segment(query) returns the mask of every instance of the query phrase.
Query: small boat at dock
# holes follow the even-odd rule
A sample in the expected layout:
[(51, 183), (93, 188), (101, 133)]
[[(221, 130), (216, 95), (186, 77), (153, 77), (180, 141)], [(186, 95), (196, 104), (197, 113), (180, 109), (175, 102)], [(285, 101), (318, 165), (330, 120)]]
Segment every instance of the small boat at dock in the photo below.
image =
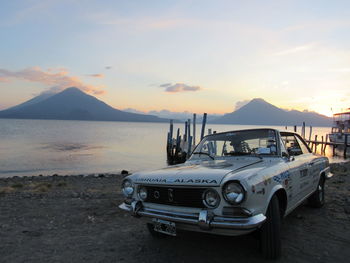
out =
[(331, 133), (329, 133), (329, 138), (331, 142), (338, 143), (345, 143), (346, 137), (350, 135), (350, 108), (348, 108), (346, 112), (337, 113), (333, 114), (333, 123), (331, 131)]

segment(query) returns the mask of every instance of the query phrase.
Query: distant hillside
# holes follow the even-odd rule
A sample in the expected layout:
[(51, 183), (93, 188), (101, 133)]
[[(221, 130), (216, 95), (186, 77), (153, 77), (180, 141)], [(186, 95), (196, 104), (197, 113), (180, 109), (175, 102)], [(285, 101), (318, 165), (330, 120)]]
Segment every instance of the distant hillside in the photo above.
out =
[[(123, 109), (123, 111), (135, 113), (149, 114), (157, 116), (161, 118), (163, 118), (177, 120), (185, 122), (190, 118), (192, 122), (193, 117), (193, 113), (187, 111), (181, 112), (173, 112), (165, 109), (158, 111), (152, 110), (154, 111), (143, 112), (130, 108), (126, 108), (128, 109)], [(209, 115), (208, 113), (207, 121), (210, 122), (210, 121), (218, 118), (219, 117), (223, 116), (223, 114), (214, 114), (210, 113)], [(197, 123), (201, 123), (203, 118), (203, 114), (199, 113), (201, 114), (197, 114), (196, 121)]]
[(6, 110), (17, 110), (26, 106), (32, 105), (45, 100), (50, 97), (56, 94), (52, 93), (43, 93), (29, 100), (18, 105), (12, 107)]
[(84, 120), (107, 121), (120, 121), (143, 122), (165, 122), (169, 121), (152, 115), (138, 114), (126, 112), (115, 109), (94, 97), (87, 94), (77, 88), (71, 87), (55, 95), (49, 94), (40, 95), (28, 101), (6, 110), (0, 111), (0, 118), (34, 119), (48, 119), (71, 120)]
[(276, 125), (280, 126), (289, 125), (299, 125), (305, 121), (307, 125), (318, 126), (331, 126), (332, 119), (326, 116), (313, 112), (302, 112), (294, 110), (288, 111), (281, 109), (267, 102), (262, 99), (252, 99), (249, 103), (237, 110), (231, 113), (225, 114), (224, 116), (211, 121), (211, 123), (216, 124), (231, 124), (254, 125)]

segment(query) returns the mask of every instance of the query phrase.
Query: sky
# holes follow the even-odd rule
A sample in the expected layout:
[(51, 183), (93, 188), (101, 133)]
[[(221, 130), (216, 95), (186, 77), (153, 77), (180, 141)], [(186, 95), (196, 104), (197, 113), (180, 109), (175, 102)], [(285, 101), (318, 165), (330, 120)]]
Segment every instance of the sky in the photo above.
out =
[(71, 86), (75, 86), (119, 109), (131, 108), (142, 111), (161, 110), (218, 113), (232, 112), (235, 108), (254, 98), (261, 98), (281, 108), (314, 111), (330, 116), (334, 113), (350, 107), (350, 1), (303, 0), (257, 1), (223, 1), (219, 0), (179, 1), (128, 1), (106, 0), (102, 1), (54, 0), (0, 0), (0, 110), (15, 105), (44, 92), (57, 92)]

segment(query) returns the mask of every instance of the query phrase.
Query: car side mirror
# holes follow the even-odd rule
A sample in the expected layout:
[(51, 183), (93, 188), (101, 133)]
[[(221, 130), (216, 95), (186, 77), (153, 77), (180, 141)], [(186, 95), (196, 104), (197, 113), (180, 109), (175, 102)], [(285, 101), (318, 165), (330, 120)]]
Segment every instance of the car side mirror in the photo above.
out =
[(284, 152), (282, 152), (282, 157), (289, 161), (294, 161), (295, 159), (293, 155), (289, 155), (288, 153)]

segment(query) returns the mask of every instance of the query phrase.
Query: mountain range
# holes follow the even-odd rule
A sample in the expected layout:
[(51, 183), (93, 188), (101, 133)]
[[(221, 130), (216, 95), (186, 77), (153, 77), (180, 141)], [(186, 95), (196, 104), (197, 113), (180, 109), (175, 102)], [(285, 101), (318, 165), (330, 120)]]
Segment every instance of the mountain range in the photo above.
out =
[[(193, 113), (189, 112), (190, 111), (178, 112), (174, 112), (167, 110), (164, 109), (159, 111), (152, 110), (152, 111), (145, 112), (139, 111), (135, 109), (129, 108), (125, 109), (122, 109), (127, 112), (128, 112), (144, 114), (148, 114), (157, 116), (161, 118), (163, 118), (177, 120), (184, 122), (188, 120), (189, 119), (193, 120)], [(223, 114), (214, 114), (210, 113), (212, 114), (208, 114), (207, 119), (208, 122), (212, 122), (211, 121), (216, 119), (219, 117), (223, 116)], [(198, 123), (202, 123), (203, 115), (199, 114), (197, 114), (196, 119)]]
[(330, 126), (332, 122), (332, 118), (314, 112), (291, 110), (290, 111), (279, 108), (271, 104), (260, 98), (255, 98), (245, 105), (234, 112), (225, 114), (225, 115), (214, 120), (210, 123), (217, 124), (232, 124), (255, 125), (277, 125), (275, 126), (283, 125), (301, 125), (304, 121), (307, 125), (318, 126)]
[(23, 103), (0, 112), (0, 118), (33, 119), (47, 119), (70, 120), (83, 120), (106, 121), (120, 121), (143, 122), (168, 122), (169, 120), (150, 115), (131, 113), (119, 110), (112, 107), (92, 96), (85, 93), (79, 89), (74, 87), (66, 89), (59, 93), (55, 94), (43, 94)]
[[(112, 107), (92, 96), (87, 94), (75, 87), (70, 87), (56, 94), (50, 93), (44, 93), (16, 106), (0, 111), (0, 118), (31, 119), (48, 119), (71, 120), (115, 121), (146, 122), (167, 122), (171, 119), (183, 121), (188, 119), (192, 119), (192, 114), (188, 112), (173, 112), (165, 110), (159, 111), (151, 111), (146, 114), (133, 109), (119, 110)], [(256, 98), (233, 112), (222, 115), (208, 115), (208, 123), (217, 124), (267, 125), (276, 125), (280, 126), (289, 125), (299, 125), (303, 122), (313, 126), (330, 126), (332, 119), (314, 112), (300, 111), (293, 110), (289, 111), (279, 108), (271, 104), (260, 98)], [(202, 116), (197, 114), (197, 121), (201, 122)]]

